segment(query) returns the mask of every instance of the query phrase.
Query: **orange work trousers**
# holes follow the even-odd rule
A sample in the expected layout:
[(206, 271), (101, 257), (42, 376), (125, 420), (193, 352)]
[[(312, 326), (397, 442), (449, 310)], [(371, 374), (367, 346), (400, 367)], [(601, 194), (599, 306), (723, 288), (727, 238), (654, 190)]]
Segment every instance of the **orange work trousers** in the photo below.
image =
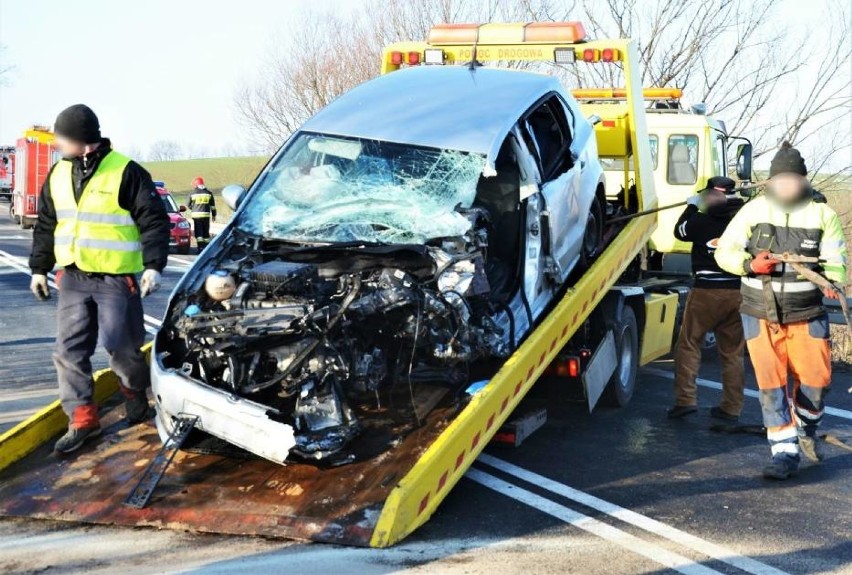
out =
[[(806, 321), (777, 324), (744, 314), (742, 318), (745, 337), (760, 392), (760, 400), (769, 442), (774, 455), (782, 453), (797, 455), (798, 431), (814, 436), (824, 411), (824, 398), (829, 389), (831, 378), (831, 367), (828, 317), (824, 314)], [(792, 379), (792, 410), (788, 396), (788, 383)]]

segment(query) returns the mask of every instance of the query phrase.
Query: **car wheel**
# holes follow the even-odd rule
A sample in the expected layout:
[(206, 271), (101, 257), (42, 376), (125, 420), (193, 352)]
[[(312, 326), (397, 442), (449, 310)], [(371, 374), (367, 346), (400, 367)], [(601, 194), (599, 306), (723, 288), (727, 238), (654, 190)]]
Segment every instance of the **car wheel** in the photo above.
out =
[(630, 306), (625, 306), (622, 311), (621, 317), (614, 327), (617, 359), (616, 368), (601, 399), (602, 404), (612, 407), (623, 407), (627, 405), (632, 397), (635, 388), (639, 359), (639, 347), (638, 324), (635, 314)]
[(599, 200), (595, 198), (592, 203), (588, 212), (585, 230), (581, 250), (581, 265), (584, 269), (590, 267), (600, 247), (602, 241), (603, 229), (603, 211)]

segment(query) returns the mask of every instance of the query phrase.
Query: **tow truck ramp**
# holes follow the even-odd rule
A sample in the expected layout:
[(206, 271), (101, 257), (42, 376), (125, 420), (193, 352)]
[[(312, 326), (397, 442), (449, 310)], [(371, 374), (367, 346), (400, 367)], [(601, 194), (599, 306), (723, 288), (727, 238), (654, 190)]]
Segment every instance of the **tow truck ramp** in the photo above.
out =
[[(434, 409), (419, 428), (400, 438), (394, 446), (376, 456), (333, 468), (292, 461), (284, 465), (236, 454), (178, 451), (144, 507), (123, 504), (162, 448), (154, 425), (146, 424), (128, 428), (121, 420), (115, 375), (106, 371), (97, 375), (98, 400), (106, 400), (103, 437), (65, 459), (51, 452), (52, 441), (64, 428), (67, 422), (57, 402), (0, 437), (0, 515), (131, 526), (147, 526), (229, 534), (259, 535), (378, 547), (393, 545), (425, 523), (552, 361), (610, 291), (628, 266), (636, 259), (654, 229), (656, 219), (643, 217), (626, 224), (593, 263), (485, 386), (465, 403)], [(632, 117), (625, 127), (636, 161), (635, 177), (641, 209), (648, 209), (655, 201), (650, 174), (641, 90), (635, 67), (639, 57), (634, 41), (614, 40), (604, 46), (621, 51)], [(576, 51), (603, 48), (600, 42), (557, 45)]]

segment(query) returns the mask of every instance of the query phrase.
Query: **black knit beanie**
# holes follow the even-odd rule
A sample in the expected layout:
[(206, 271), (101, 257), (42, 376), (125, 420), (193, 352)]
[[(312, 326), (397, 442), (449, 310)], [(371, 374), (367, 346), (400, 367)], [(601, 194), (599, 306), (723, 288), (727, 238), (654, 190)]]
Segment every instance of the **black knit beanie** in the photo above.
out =
[(798, 150), (794, 148), (788, 141), (784, 141), (779, 150), (773, 158), (771, 162), (769, 175), (772, 177), (778, 174), (787, 173), (794, 173), (805, 177), (808, 173), (805, 162)]
[(83, 104), (77, 104), (69, 107), (62, 111), (57, 117), (54, 128), (55, 133), (68, 139), (86, 144), (94, 144), (101, 140), (99, 121), (92, 109)]

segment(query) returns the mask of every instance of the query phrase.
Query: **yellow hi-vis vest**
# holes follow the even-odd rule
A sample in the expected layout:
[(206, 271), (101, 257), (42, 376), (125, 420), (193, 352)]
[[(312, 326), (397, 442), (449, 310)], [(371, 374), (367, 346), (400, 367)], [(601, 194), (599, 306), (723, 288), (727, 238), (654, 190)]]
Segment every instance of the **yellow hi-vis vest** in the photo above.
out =
[(79, 203), (75, 199), (72, 175), (72, 161), (60, 160), (55, 166), (50, 177), (50, 191), (54, 204), (57, 220), (54, 236), (54, 253), (58, 265), (63, 266), (74, 264), (80, 270), (93, 273), (122, 274), (138, 273), (144, 269), (139, 230), (130, 213), (119, 205), (118, 196), (124, 171), (131, 159), (111, 150), (102, 160), (84, 188)]

